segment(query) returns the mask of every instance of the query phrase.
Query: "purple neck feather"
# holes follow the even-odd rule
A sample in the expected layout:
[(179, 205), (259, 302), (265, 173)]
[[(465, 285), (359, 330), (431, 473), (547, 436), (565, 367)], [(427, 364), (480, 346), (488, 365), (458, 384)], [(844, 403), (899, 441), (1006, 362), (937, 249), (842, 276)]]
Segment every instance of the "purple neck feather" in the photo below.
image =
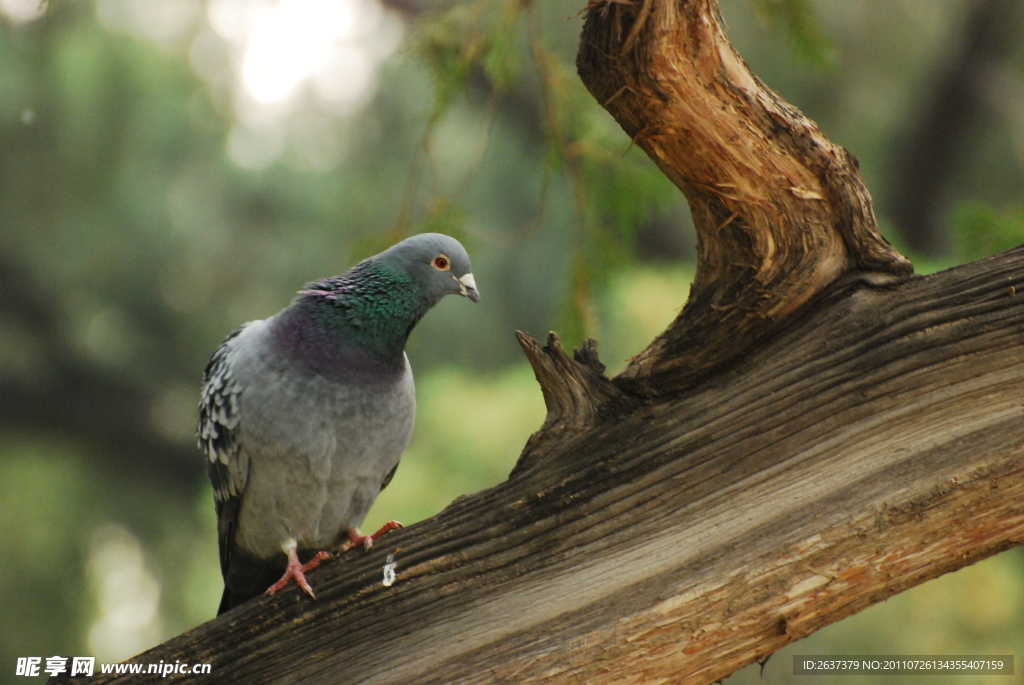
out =
[(333, 378), (386, 383), (394, 379), (404, 371), (405, 363), (402, 349), (381, 353), (353, 343), (340, 316), (330, 316), (334, 307), (330, 299), (314, 291), (305, 291), (292, 305), (278, 315), (274, 323), (273, 338), (283, 354), (313, 374)]

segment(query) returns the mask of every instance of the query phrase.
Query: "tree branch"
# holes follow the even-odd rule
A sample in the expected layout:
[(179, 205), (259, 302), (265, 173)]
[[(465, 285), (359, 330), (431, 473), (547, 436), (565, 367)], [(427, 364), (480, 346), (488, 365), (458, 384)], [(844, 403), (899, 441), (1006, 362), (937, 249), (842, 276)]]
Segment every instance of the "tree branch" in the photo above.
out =
[[(339, 673), (358, 683), (533, 682), (537, 681), (646, 682), (663, 676), (682, 683), (710, 683), (790, 642), (901, 590), (1024, 542), (1024, 472), (1020, 388), (1024, 366), (1024, 249), (887, 288), (856, 285), (818, 300), (791, 328), (729, 370), (678, 398), (642, 406), (626, 418), (550, 444), (545, 454), (497, 488), (459, 499), (434, 518), (395, 532), (368, 554), (352, 553), (314, 572), (315, 602), (294, 588), (254, 601), (132, 660), (139, 662), (210, 662), (218, 682), (336, 682)], [(381, 584), (385, 555), (395, 553), (397, 582), (389, 588)], [(117, 681), (156, 682), (158, 677), (137, 676)]]
[(815, 125), (754, 77), (723, 34), (715, 0), (646, 0), (642, 3), (593, 3), (587, 12), (577, 60), (580, 77), (593, 95), (688, 198), (698, 237), (698, 270), (689, 301), (674, 325), (633, 361), (615, 382), (633, 394), (656, 394), (679, 391), (732, 360), (776, 330), (775, 326), (841, 277), (855, 271), (873, 273), (875, 279), (906, 277), (913, 267), (879, 235), (868, 192), (861, 179), (854, 156), (827, 140)]
[(552, 443), (615, 421), (631, 413), (634, 403), (604, 376), (605, 365), (598, 358), (597, 341), (593, 339), (584, 340), (580, 349), (575, 349), (571, 359), (566, 354), (557, 335), (553, 332), (549, 333), (547, 345), (542, 346), (528, 334), (517, 331), (516, 336), (534, 371), (542, 390), (548, 414), (540, 430), (531, 437), (511, 475), (514, 475), (545, 454), (546, 448)]

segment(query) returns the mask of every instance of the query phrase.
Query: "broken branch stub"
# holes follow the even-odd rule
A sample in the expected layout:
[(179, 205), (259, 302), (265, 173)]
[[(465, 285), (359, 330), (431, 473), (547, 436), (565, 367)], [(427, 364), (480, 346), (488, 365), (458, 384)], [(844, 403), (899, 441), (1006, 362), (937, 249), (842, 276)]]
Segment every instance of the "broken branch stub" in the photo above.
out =
[(597, 340), (591, 339), (584, 340), (579, 349), (574, 348), (574, 354), (571, 359), (563, 348), (558, 335), (550, 331), (546, 344), (542, 346), (529, 334), (517, 331), (516, 336), (534, 371), (542, 390), (548, 414), (540, 432), (564, 429), (579, 431), (596, 425), (613, 402), (625, 397), (604, 375), (605, 365), (598, 360)]
[(572, 358), (565, 352), (557, 335), (553, 332), (549, 333), (547, 343), (543, 346), (527, 333), (517, 331), (516, 336), (535, 373), (537, 380), (541, 387), (547, 411), (545, 422), (538, 432), (532, 436), (512, 473), (520, 471), (528, 464), (542, 442), (549, 440), (558, 440), (568, 435), (578, 434), (625, 413), (630, 400), (604, 374), (605, 366), (598, 358), (597, 341), (593, 339), (584, 340), (579, 348), (574, 348)]
[(716, 0), (637, 0), (633, 2), (595, 2), (588, 7), (577, 58), (578, 73), (590, 92), (687, 197), (697, 232), (698, 270), (687, 304), (675, 322), (614, 381), (630, 394), (653, 395), (683, 390), (708, 373), (736, 359), (778, 328), (780, 323), (842, 277), (857, 272), (871, 272), (873, 282), (896, 280), (912, 274), (912, 264), (890, 246), (878, 231), (869, 195), (852, 154), (830, 142), (813, 123), (755, 78), (731, 45), (723, 30)]

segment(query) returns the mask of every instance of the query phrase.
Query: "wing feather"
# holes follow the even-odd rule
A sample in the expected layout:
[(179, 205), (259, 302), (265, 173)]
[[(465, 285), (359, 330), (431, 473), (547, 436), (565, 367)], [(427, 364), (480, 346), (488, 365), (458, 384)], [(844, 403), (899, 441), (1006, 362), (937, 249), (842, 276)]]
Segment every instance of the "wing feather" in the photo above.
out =
[(232, 553), (234, 533), (237, 523), (239, 502), (248, 478), (249, 460), (240, 440), (240, 398), (242, 389), (232, 375), (232, 354), (239, 334), (250, 324), (246, 323), (234, 330), (216, 350), (206, 366), (200, 403), (197, 435), (199, 447), (207, 457), (209, 475), (213, 486), (218, 520), (218, 536), (222, 573), (226, 578)]

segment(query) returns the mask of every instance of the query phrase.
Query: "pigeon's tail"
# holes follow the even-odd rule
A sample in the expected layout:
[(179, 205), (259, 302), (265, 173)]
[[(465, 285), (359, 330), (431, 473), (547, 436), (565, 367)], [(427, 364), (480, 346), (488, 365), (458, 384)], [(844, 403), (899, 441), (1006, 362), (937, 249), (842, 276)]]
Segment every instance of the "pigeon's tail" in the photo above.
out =
[(235, 605), (232, 601), (230, 589), (226, 586), (225, 586), (217, 613), (218, 617), (230, 609)]
[[(281, 579), (287, 567), (287, 558), (283, 555), (270, 560), (262, 560), (247, 554), (236, 548), (230, 556), (229, 571), (225, 579), (225, 585), (218, 611), (218, 616), (251, 599), (266, 593), (269, 588)], [(315, 550), (299, 550), (298, 555), (302, 562), (306, 563), (316, 558), (319, 551)], [(384, 532), (400, 525), (394, 526), (389, 525)], [(383, 533), (379, 530), (375, 536)], [(330, 554), (325, 558), (331, 558)]]
[(246, 593), (238, 592), (226, 585), (223, 592), (217, 614), (218, 616), (247, 601), (262, 594), (266, 591), (266, 586), (261, 590), (250, 588)]
[(247, 601), (264, 593), (284, 572), (287, 563), (284, 555), (272, 560), (260, 560), (249, 555), (236, 548), (230, 557), (229, 571), (225, 579), (225, 585), (218, 611), (218, 616)]

